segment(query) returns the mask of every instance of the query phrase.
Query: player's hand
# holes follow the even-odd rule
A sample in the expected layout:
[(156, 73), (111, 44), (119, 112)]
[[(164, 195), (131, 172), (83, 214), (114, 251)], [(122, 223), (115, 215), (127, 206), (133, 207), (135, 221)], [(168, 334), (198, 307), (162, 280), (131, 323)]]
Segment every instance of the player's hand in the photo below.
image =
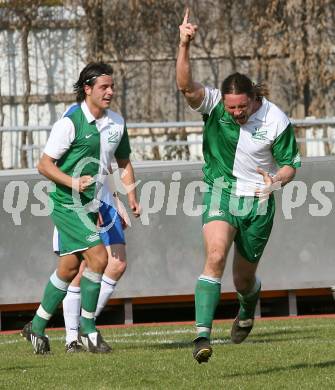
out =
[(138, 218), (140, 215), (142, 210), (140, 204), (136, 201), (138, 200), (131, 200), (133, 201), (129, 201), (129, 206), (132, 211), (133, 214), (135, 218)]
[(88, 175), (84, 175), (86, 176), (81, 176), (81, 177), (76, 179), (72, 179), (73, 183), (73, 188), (80, 193), (86, 190), (93, 182), (94, 181), (92, 177)]
[(273, 178), (269, 173), (265, 171), (261, 168), (257, 167), (256, 171), (263, 176), (263, 179), (265, 186), (264, 188), (256, 188), (255, 193), (256, 196), (263, 199), (267, 199), (272, 192), (277, 189), (281, 188), (281, 183), (278, 181), (274, 182)]
[(189, 20), (189, 8), (186, 8), (184, 18), (182, 23), (179, 27), (180, 35), (180, 43), (185, 44), (187, 44), (194, 39), (198, 26), (190, 23)]

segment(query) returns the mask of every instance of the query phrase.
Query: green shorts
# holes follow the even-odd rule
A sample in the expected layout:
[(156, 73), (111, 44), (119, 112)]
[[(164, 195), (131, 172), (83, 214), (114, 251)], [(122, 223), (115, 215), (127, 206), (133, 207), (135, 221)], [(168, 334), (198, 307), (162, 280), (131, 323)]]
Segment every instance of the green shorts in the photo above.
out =
[(259, 198), (231, 195), (222, 192), (219, 196), (215, 196), (210, 187), (208, 192), (204, 193), (204, 199), (205, 211), (203, 215), (203, 224), (216, 220), (220, 220), (225, 221), (236, 228), (237, 232), (234, 240), (238, 250), (242, 256), (252, 263), (258, 262), (261, 257), (269, 238), (272, 229), (275, 210), (275, 201), (272, 194), (267, 201), (260, 202)]
[(98, 213), (89, 212), (88, 214), (84, 207), (85, 206), (61, 205), (55, 201), (51, 215), (51, 218), (58, 232), (54, 237), (54, 251), (58, 253), (60, 256), (82, 251), (102, 243), (97, 227)]

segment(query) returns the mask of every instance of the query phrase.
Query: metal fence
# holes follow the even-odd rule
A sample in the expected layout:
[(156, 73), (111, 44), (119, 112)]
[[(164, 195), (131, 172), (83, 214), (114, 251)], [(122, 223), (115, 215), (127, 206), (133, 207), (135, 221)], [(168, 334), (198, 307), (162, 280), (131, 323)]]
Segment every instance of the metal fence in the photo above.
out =
[[(184, 122), (155, 122), (127, 123), (133, 153), (131, 158), (135, 161), (154, 160), (184, 160), (193, 161), (202, 160), (202, 121), (188, 121)], [(0, 127), (1, 164), (4, 169), (23, 168), (33, 168), (40, 157), (51, 129), (50, 125), (44, 126), (22, 126)], [(303, 119), (290, 119), (296, 130), (297, 141), (303, 156), (325, 156), (335, 154), (335, 117), (321, 118), (314, 118), (310, 117)], [(30, 143), (22, 144), (22, 137), (30, 133)], [(24, 157), (26, 164), (22, 163)]]

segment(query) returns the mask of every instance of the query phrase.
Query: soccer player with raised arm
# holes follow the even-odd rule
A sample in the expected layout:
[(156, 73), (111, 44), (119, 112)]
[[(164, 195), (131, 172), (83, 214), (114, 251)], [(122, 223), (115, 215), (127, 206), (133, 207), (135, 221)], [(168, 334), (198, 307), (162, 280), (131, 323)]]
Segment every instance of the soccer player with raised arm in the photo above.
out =
[(210, 337), (215, 311), (220, 299), (222, 278), (228, 253), (234, 241), (235, 247), (233, 263), (233, 278), (239, 301), (240, 307), (231, 331), (231, 339), (233, 343), (241, 343), (248, 335), (253, 327), (255, 310), (261, 288), (261, 281), (256, 275), (257, 267), (270, 235), (275, 211), (273, 189), (282, 187), (294, 178), (296, 170), (300, 165), (300, 158), (292, 126), (286, 115), (274, 104), (266, 99), (263, 86), (252, 83), (248, 77), (239, 73), (230, 74), (222, 83), (221, 90), (209, 87), (193, 80), (190, 61), (190, 53), (191, 43), (196, 34), (197, 26), (189, 22), (189, 11), (187, 8), (180, 30), (180, 40), (176, 66), (176, 77), (178, 89), (183, 93), (190, 107), (201, 114), (204, 120), (203, 139), (203, 152), (205, 163), (203, 168), (204, 180), (209, 187), (204, 196), (205, 211), (203, 215), (203, 234), (206, 252), (205, 265), (195, 287), (195, 300), (197, 336), (194, 342), (193, 356), (199, 363), (207, 362), (212, 353)]

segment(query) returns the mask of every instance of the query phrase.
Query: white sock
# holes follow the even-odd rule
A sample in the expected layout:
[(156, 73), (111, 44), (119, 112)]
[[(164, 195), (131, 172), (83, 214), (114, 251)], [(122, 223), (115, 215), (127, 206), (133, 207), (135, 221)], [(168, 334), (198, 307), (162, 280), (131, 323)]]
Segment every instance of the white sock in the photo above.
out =
[(65, 325), (66, 335), (66, 344), (70, 344), (73, 340), (78, 340), (78, 333), (81, 303), (80, 287), (69, 286), (68, 291), (67, 289), (67, 294), (63, 301), (63, 313)]
[(110, 278), (103, 274), (101, 282), (101, 287), (99, 296), (96, 310), (95, 315), (95, 317), (98, 317), (110, 298), (113, 293), (117, 283), (118, 282)]

